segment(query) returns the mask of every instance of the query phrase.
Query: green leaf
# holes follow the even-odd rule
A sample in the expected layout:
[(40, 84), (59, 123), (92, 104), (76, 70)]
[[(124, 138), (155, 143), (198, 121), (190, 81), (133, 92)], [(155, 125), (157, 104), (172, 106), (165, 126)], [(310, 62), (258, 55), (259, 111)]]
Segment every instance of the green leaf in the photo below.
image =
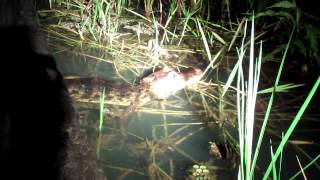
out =
[[(312, 98), (316, 92), (319, 86), (320, 82), (320, 75), (309, 93), (307, 97), (302, 105), (300, 109), (296, 115), (290, 126), (286, 132), (277, 149), (274, 155), (274, 160), (271, 161), (276, 161), (281, 152), (284, 148), (290, 136), (298, 123), (302, 116), (309, 104)], [(264, 175), (263, 179), (265, 180), (269, 176), (270, 172), (272, 169), (272, 163), (274, 162), (271, 162), (268, 167), (267, 170)]]
[(315, 51), (317, 54), (318, 48), (318, 42), (320, 31), (312, 26), (311, 24), (307, 24), (304, 26), (306, 30), (306, 34), (305, 39), (310, 41), (308, 42), (310, 43), (309, 45), (312, 51)]
[(279, 47), (275, 48), (263, 58), (265, 62), (266, 61), (274, 61), (274, 59), (275, 55), (276, 55), (284, 50), (286, 45), (280, 45)]
[(267, 16), (272, 17), (283, 17), (288, 19), (293, 23), (295, 23), (295, 20), (291, 14), (287, 12), (283, 11), (279, 11), (267, 10), (267, 11), (260, 13), (258, 13), (255, 17), (255, 18), (259, 17), (263, 17)]
[[(280, 85), (276, 87), (275, 92), (288, 92), (289, 89), (291, 89), (305, 85), (303, 84), (296, 84), (290, 83), (288, 84)], [(272, 88), (268, 88), (263, 90), (261, 90), (257, 93), (259, 94), (272, 93), (274, 89), (274, 87), (270, 87)]]
[(276, 12), (272, 10), (267, 10), (267, 11), (259, 13), (255, 15), (255, 18), (260, 17), (269, 16), (273, 17), (271, 16), (276, 16)]
[(294, 45), (298, 47), (299, 52), (303, 54), (304, 57), (308, 56), (307, 55), (307, 48), (303, 41), (299, 39), (296, 39), (294, 43)]
[(274, 8), (283, 8), (290, 9), (294, 9), (296, 8), (296, 4), (292, 2), (286, 1), (279, 1), (281, 2), (276, 3), (273, 5), (267, 8), (267, 9)]

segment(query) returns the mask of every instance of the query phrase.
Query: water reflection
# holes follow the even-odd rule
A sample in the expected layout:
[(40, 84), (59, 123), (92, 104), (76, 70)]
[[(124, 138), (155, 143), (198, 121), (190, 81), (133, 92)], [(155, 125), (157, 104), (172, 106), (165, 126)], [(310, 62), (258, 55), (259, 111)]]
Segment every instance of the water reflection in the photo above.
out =
[[(125, 137), (119, 128), (119, 121), (121, 121), (121, 117), (115, 115), (119, 109), (126, 108), (121, 106), (108, 104), (105, 105), (105, 113), (104, 124), (100, 136), (99, 153), (99, 157), (109, 179), (123, 178), (126, 179), (177, 179), (192, 178), (192, 165), (207, 162), (208, 171), (215, 171), (215, 176), (221, 174), (225, 177), (230, 175), (226, 163), (222, 160), (212, 158), (209, 153), (209, 146), (208, 142), (213, 138), (209, 131), (199, 118), (195, 112), (190, 101), (191, 98), (198, 95), (194, 92), (188, 92), (188, 97), (183, 90), (165, 100), (159, 101), (155, 100), (137, 108), (136, 112), (130, 115)], [(61, 72), (67, 76), (75, 76), (100, 78), (123, 83), (133, 86), (135, 80), (139, 75), (132, 73), (132, 71), (121, 71), (121, 73), (115, 68), (114, 64), (98, 61), (89, 57), (83, 57), (72, 54), (60, 53), (56, 55), (57, 64)], [(81, 121), (87, 132), (94, 147), (97, 147), (98, 139), (99, 106), (92, 107), (84, 107), (78, 106), (78, 110), (81, 116)], [(105, 55), (94, 55), (97, 57), (101, 57)], [(218, 163), (219, 167), (213, 166)], [(111, 93), (106, 90), (106, 94)]]

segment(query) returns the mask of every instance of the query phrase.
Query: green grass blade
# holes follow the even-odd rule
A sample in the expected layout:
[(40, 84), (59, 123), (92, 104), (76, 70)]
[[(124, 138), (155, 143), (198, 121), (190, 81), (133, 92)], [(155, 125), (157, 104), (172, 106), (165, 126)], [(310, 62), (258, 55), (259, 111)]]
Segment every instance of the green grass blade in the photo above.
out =
[(102, 92), (102, 94), (100, 98), (100, 112), (99, 116), (100, 114), (99, 118), (100, 122), (99, 120), (99, 135), (102, 129), (103, 122), (104, 116), (104, 107), (105, 101), (104, 103), (105, 97), (105, 87)]
[[(281, 174), (282, 166), (282, 158), (283, 160), (282, 156), (283, 158), (283, 153), (282, 152), (284, 151), (281, 151), (280, 156), (279, 166), (278, 177), (277, 176), (278, 180), (282, 179), (281, 178)], [(281, 138), (283, 139), (283, 132)]]
[[(319, 158), (320, 160), (320, 154), (317, 154), (319, 155), (315, 158), (303, 168), (304, 171), (317, 161)], [(303, 172), (301, 171), (298, 172), (293, 176), (288, 180), (293, 180), (294, 179)]]
[[(223, 91), (222, 96), (223, 98), (225, 94), (230, 87), (232, 82), (233, 82), (235, 76), (238, 71), (239, 66), (242, 62), (242, 59), (244, 59), (239, 57), (239, 59), (236, 64), (235, 66), (228, 77), (228, 79), (226, 83), (223, 88)], [(240, 60), (241, 58), (241, 62)]]
[(197, 20), (197, 24), (200, 31), (202, 37), (203, 43), (204, 44), (207, 55), (210, 62), (212, 61), (212, 59), (210, 51), (207, 40), (206, 39), (206, 38), (200, 23), (198, 19)]
[(246, 122), (245, 128), (246, 130), (245, 134), (246, 140), (245, 146), (246, 166), (246, 177), (249, 177), (251, 169), (252, 169), (252, 145), (253, 137), (254, 117), (255, 102), (254, 87), (255, 82), (254, 71), (254, 23), (254, 19), (252, 20), (250, 42), (251, 40), (250, 47), (249, 70), (247, 86), (246, 108), (246, 118), (245, 116)]
[[(227, 51), (229, 52), (231, 49), (234, 43), (238, 36), (241, 31), (243, 24), (243, 23), (247, 22), (245, 18), (244, 18), (239, 25), (236, 32), (235, 33), (230, 43)], [(244, 30), (244, 33), (246, 33), (246, 30)]]
[(277, 179), (276, 164), (275, 166), (276, 160), (275, 162), (274, 157), (275, 159), (274, 154), (272, 146), (272, 142), (270, 138), (270, 150), (272, 162), (273, 162), (272, 165), (273, 180), (277, 180)]
[(187, 16), (185, 20), (184, 19), (184, 24), (181, 35), (180, 39), (177, 46), (180, 46), (181, 43), (185, 33), (187, 25), (188, 25), (188, 22), (191, 17), (192, 16)]
[(232, 71), (228, 78), (226, 85), (223, 87), (223, 91), (222, 96), (223, 97), (231, 85), (232, 82), (234, 78), (239, 65), (240, 64), (242, 64), (242, 61), (244, 57), (246, 49), (245, 51), (244, 46), (244, 42), (246, 37), (247, 25), (247, 21), (245, 21), (244, 34), (242, 41), (242, 46), (241, 44), (240, 53), (238, 50), (238, 53), (239, 59)]
[[(280, 85), (276, 87), (275, 92), (289, 92), (288, 90), (299, 87), (304, 86), (304, 84), (299, 84), (290, 83), (286, 84)], [(258, 94), (262, 94), (271, 93), (273, 92), (274, 87), (269, 88), (265, 89), (259, 91)]]
[(237, 104), (238, 114), (237, 112), (238, 118), (238, 129), (240, 156), (240, 164), (238, 180), (240, 180), (240, 178), (243, 180), (244, 180), (244, 162), (245, 164), (244, 157), (244, 146), (245, 142), (244, 137), (244, 113), (245, 115), (244, 108), (244, 104), (245, 94), (241, 92), (245, 91), (244, 90), (244, 80), (242, 68), (242, 63), (239, 63), (238, 73), (237, 88), (238, 86), (237, 95)]
[[(266, 127), (269, 117), (275, 94), (275, 90), (278, 85), (282, 71), (286, 57), (292, 38), (294, 31), (294, 27), (293, 30), (290, 36), (289, 41), (287, 44), (286, 49), (282, 58), (282, 59), (278, 72), (274, 86), (274, 89), (269, 100), (269, 101), (264, 119), (259, 136), (253, 159), (252, 166), (253, 167), (255, 167), (256, 162), (259, 154), (262, 141)], [(254, 172), (254, 168), (252, 168), (250, 174), (250, 179), (252, 179)]]
[[(280, 143), (280, 144), (276, 151), (275, 156), (275, 161), (277, 158), (280, 154), (289, 138), (296, 126), (299, 121), (305, 110), (308, 106), (319, 85), (320, 83), (320, 76), (319, 76), (313, 87), (305, 100), (302, 106), (298, 112), (289, 128), (285, 134), (284, 137)], [(267, 179), (269, 175), (272, 168), (271, 162), (268, 168), (263, 178), (263, 179)]]
[(294, 9), (296, 8), (296, 4), (293, 2), (285, 1), (281, 1), (279, 2), (278, 2), (273, 5), (268, 7), (267, 9), (274, 8), (281, 8), (290, 9)]
[(224, 53), (225, 48), (224, 47), (220, 49), (220, 50), (211, 61), (204, 71), (201, 77), (201, 80), (206, 73), (207, 73), (211, 66), (213, 66), (214, 62), (216, 62), (216, 61), (218, 58), (222, 53), (223, 51)]
[(100, 154), (101, 138), (101, 134), (103, 122), (104, 116), (104, 106), (105, 102), (104, 104), (105, 96), (105, 88), (104, 88), (101, 94), (100, 99), (100, 112), (99, 123), (98, 136), (97, 145), (96, 154), (98, 159), (100, 158)]

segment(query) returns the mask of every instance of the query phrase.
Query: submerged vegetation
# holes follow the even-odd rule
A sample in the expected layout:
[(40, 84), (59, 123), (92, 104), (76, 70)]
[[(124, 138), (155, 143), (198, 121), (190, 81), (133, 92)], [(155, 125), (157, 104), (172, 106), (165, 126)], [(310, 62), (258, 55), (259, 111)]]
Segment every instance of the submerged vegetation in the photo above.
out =
[[(300, 119), (301, 131), (318, 133), (318, 129), (304, 128), (303, 124), (319, 124), (319, 99), (315, 95), (320, 82), (319, 75), (320, 60), (318, 54), (318, 45), (320, 29), (314, 25), (313, 21), (319, 21), (299, 7), (295, 1), (268, 2), (264, 1), (243, 1), (237, 6), (237, 1), (221, 0), (208, 1), (200, 0), (183, 1), (155, 0), (51, 0), (48, 10), (39, 10), (39, 16), (43, 29), (48, 32), (52, 48), (58, 55), (63, 52), (94, 64), (93, 72), (81, 72), (74, 75), (91, 76), (116, 80), (132, 87), (138, 87), (141, 78), (164, 67), (174, 68), (179, 72), (188, 67), (199, 68), (203, 71), (201, 81), (183, 94), (179, 94), (162, 101), (155, 101), (136, 108), (137, 117), (125, 117), (137, 120), (130, 124), (140, 124), (146, 120), (151, 121), (150, 115), (161, 120), (151, 124), (144, 134), (138, 130), (128, 131), (125, 137), (119, 136), (122, 132), (113, 125), (124, 118), (120, 116), (126, 114), (121, 108), (131, 104), (125, 96), (122, 101), (114, 101), (107, 89), (99, 89), (100, 97), (95, 106), (85, 103), (85, 108), (77, 103), (87, 129), (92, 134), (92, 142), (97, 148), (97, 155), (106, 169), (106, 174), (116, 171), (112, 177), (120, 179), (130, 176), (154, 179), (175, 179), (183, 177), (190, 179), (238, 178), (243, 179), (265, 178), (281, 179), (282, 172), (294, 179), (299, 174), (305, 175), (308, 167), (314, 167), (313, 172), (320, 172), (316, 147), (320, 143), (312, 139), (302, 139), (296, 134), (294, 139), (290, 139)], [(199, 152), (207, 152), (211, 155), (205, 160), (195, 159), (184, 143), (205, 131), (210, 131), (206, 148), (200, 147)], [(118, 152), (124, 152), (138, 159), (144, 159), (143, 168), (137, 168), (137, 161), (132, 168), (109, 163), (115, 156), (123, 156)], [(284, 159), (289, 157), (282, 156), (289, 149), (293, 149), (298, 158), (289, 162), (298, 164), (294, 169)], [(98, 110), (98, 117), (93, 117), (93, 123), (88, 114), (88, 108)], [(310, 143), (311, 151), (305, 150), (299, 142)], [(260, 42), (258, 51), (254, 49), (256, 42)], [(312, 80), (311, 84), (302, 80), (306, 78)], [(186, 160), (187, 165), (180, 162), (178, 158)], [(305, 110), (309, 110), (308, 114), (302, 115)], [(302, 158), (305, 166), (299, 164)], [(105, 63), (112, 68), (105, 68)]]

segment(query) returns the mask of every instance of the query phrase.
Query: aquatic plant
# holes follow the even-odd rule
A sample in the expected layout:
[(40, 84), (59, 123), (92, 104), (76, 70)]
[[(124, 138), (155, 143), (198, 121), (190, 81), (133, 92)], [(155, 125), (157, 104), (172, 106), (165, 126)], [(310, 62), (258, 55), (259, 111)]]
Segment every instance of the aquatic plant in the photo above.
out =
[(106, 112), (105, 105), (105, 88), (103, 88), (103, 92), (102, 90), (99, 100), (100, 100), (100, 107), (99, 120), (98, 135), (97, 138), (98, 136), (97, 144), (96, 153), (98, 160), (100, 157), (100, 152), (101, 140), (101, 136), (102, 132), (103, 122), (105, 118), (105, 110)]
[[(240, 164), (239, 168), (238, 179), (252, 179), (254, 178), (257, 159), (259, 154), (263, 137), (269, 117), (274, 98), (277, 88), (279, 88), (279, 82), (287, 52), (290, 46), (290, 42), (292, 37), (292, 33), (283, 56), (274, 86), (271, 94), (263, 123), (255, 150), (253, 149), (254, 145), (252, 144), (254, 135), (253, 129), (255, 122), (254, 112), (258, 90), (259, 77), (262, 54), (262, 43), (260, 43), (259, 57), (258, 57), (256, 62), (254, 62), (254, 21), (252, 20), (250, 51), (250, 57), (248, 81), (245, 81), (243, 73), (243, 69), (242, 65), (245, 52), (244, 45), (244, 38), (239, 52), (239, 59), (233, 71), (234, 76), (236, 71), (238, 73), (237, 80), (237, 99), (238, 119), (240, 154)], [(271, 171), (272, 171), (273, 179), (278, 179), (281, 177), (277, 173), (277, 167), (276, 163), (283, 150), (285, 145), (308, 105), (311, 99), (315, 93), (320, 83), (320, 78), (319, 76), (308, 96), (295, 117), (287, 131), (284, 135), (279, 146), (274, 153), (271, 146), (271, 161), (264, 175), (264, 179), (268, 178)], [(279, 172), (282, 167), (278, 167)], [(246, 24), (244, 30), (246, 33)], [(225, 86), (226, 89), (229, 86)]]

